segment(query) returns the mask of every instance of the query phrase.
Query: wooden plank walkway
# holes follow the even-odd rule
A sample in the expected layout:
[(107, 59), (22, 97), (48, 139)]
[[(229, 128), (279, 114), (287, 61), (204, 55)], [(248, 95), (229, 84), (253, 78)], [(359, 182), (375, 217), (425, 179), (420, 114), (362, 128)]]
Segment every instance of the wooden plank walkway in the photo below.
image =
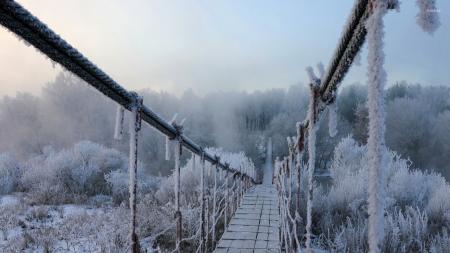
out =
[(237, 253), (241, 252), (250, 253), (275, 252), (281, 252), (280, 248), (279, 227), (279, 219), (278, 198), (276, 188), (271, 184), (262, 184), (254, 187), (248, 190), (234, 216), (231, 220), (229, 225), (218, 244), (215, 253)]

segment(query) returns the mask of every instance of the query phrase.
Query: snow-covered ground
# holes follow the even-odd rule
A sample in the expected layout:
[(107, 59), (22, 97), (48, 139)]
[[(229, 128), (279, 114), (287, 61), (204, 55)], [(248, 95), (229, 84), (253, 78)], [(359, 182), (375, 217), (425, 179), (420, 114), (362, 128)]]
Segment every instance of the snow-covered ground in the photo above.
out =
[[(49, 150), (25, 163), (19, 163), (10, 156), (0, 154), (0, 252), (125, 252), (129, 250), (130, 212), (128, 205), (128, 178), (127, 158), (115, 150), (90, 142), (81, 142), (68, 149), (59, 151)], [(174, 175), (163, 178), (143, 173), (143, 164), (138, 162), (137, 185), (137, 232), (141, 248), (151, 253), (154, 246), (162, 248), (163, 252), (170, 251), (175, 240), (174, 205)], [(184, 162), (181, 171), (181, 191), (180, 200), (183, 219), (183, 235), (191, 238), (198, 230), (200, 213), (200, 161), (197, 155)], [(233, 168), (245, 168), (247, 172), (253, 171), (255, 165), (242, 153), (228, 153), (218, 149), (208, 149), (208, 152), (218, 155)], [(208, 165), (206, 174), (207, 186), (211, 193), (211, 183), (214, 179), (213, 166)], [(195, 248), (198, 243), (197, 239), (186, 242), (185, 248)], [(217, 193), (219, 199), (223, 197), (223, 191)]]
[(87, 205), (75, 205), (71, 204), (55, 206), (51, 205), (29, 205), (23, 194), (1, 196), (0, 213), (1, 232), (0, 243), (1, 252), (121, 252), (123, 249), (127, 225), (126, 212), (120, 208), (111, 208), (106, 205), (102, 207), (98, 207)]

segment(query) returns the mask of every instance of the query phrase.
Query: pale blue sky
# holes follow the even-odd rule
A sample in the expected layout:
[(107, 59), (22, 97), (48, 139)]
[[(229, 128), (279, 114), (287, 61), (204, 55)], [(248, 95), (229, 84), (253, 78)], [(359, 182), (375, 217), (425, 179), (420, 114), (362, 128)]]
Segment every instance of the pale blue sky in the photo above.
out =
[[(304, 68), (321, 61), (327, 66), (353, 4), (353, 0), (298, 0), (294, 1), (242, 0), (145, 0), (138, 1), (98, 0), (63, 1), (59, 0), (18, 0), (22, 4), (127, 89), (137, 89), (148, 88), (178, 93), (190, 88), (201, 94), (219, 90), (247, 90), (281, 88), (308, 80)], [(414, 0), (402, 0), (400, 14), (392, 10), (386, 18), (386, 66), (389, 83), (402, 80), (435, 85), (450, 85), (450, 0), (437, 0), (442, 26), (433, 36), (425, 33), (416, 25), (415, 17), (418, 11)], [(0, 95), (12, 95), (19, 91), (28, 91), (38, 94), (43, 85), (54, 78), (60, 68), (52, 68), (51, 63), (33, 49), (26, 46), (3, 28), (0, 31)], [(365, 82), (365, 50), (362, 55), (362, 66), (352, 68), (344, 83)]]

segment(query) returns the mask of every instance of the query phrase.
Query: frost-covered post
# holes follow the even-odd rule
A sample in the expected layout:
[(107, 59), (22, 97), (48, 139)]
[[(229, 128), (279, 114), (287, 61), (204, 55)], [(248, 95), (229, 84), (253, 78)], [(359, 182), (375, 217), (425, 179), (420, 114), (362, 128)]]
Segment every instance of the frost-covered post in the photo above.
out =
[(306, 68), (310, 78), (310, 102), (308, 112), (308, 178), (308, 182), (307, 205), (307, 213), (306, 236), (306, 253), (312, 253), (311, 242), (312, 233), (311, 229), (312, 225), (312, 216), (313, 194), (314, 175), (315, 165), (315, 161), (316, 129), (317, 111), (319, 92), (319, 88), (320, 80), (315, 76), (313, 71), (311, 67)]
[(228, 208), (229, 198), (229, 170), (228, 172), (229, 167), (227, 163), (225, 163), (226, 172), (225, 179), (225, 186), (226, 190), (225, 195), (225, 204), (224, 221), (224, 227), (227, 227), (228, 221), (228, 212), (229, 206)]
[(141, 97), (136, 93), (132, 93), (133, 97), (131, 108), (132, 117), (130, 121), (130, 133), (129, 166), (129, 189), (130, 197), (129, 201), (131, 216), (131, 232), (130, 230), (131, 245), (130, 246), (133, 253), (140, 252), (140, 248), (136, 231), (137, 220), (136, 217), (136, 207), (137, 202), (136, 198), (137, 188), (137, 162), (138, 142), (139, 132), (141, 128), (141, 111), (143, 103), (142, 97)]
[(206, 199), (206, 204), (205, 208), (206, 212), (205, 228), (206, 226), (205, 243), (205, 252), (206, 252), (208, 248), (209, 234), (209, 218), (210, 211), (209, 200), (209, 196), (207, 196)]
[(243, 194), (244, 188), (244, 182), (245, 178), (244, 174), (241, 168), (241, 170), (238, 180), (239, 178), (239, 189), (238, 193), (239, 193), (237, 197), (237, 204), (235, 210), (236, 211), (239, 206), (240, 205)]
[(179, 253), (180, 249), (180, 245), (182, 238), (182, 216), (180, 208), (180, 158), (182, 150), (182, 126), (172, 123), (175, 128), (177, 132), (175, 137), (176, 143), (174, 151), (175, 166), (174, 175), (175, 175), (174, 180), (175, 204), (176, 234), (176, 249)]
[(368, 92), (369, 130), (368, 146), (369, 162), (368, 204), (369, 222), (368, 230), (369, 248), (369, 252), (376, 253), (381, 251), (381, 246), (384, 236), (384, 221), (383, 217), (384, 213), (385, 167), (383, 156), (385, 145), (384, 137), (385, 130), (384, 93), (384, 88), (386, 81), (386, 74), (383, 67), (384, 61), (383, 43), (384, 31), (384, 27), (383, 18), (387, 11), (388, 0), (372, 0), (372, 13), (366, 22), (368, 49), (368, 83), (369, 87)]
[(292, 182), (293, 178), (292, 176), (294, 165), (293, 167), (294, 157), (294, 144), (289, 136), (288, 138), (287, 136), (288, 149), (287, 168), (288, 186), (288, 200), (290, 204), (292, 197)]
[(296, 155), (297, 163), (297, 167), (296, 165), (297, 171), (297, 185), (296, 214), (296, 220), (298, 215), (299, 217), (301, 198), (301, 187), (300, 189), (301, 183), (301, 173), (302, 159), (302, 155), (304, 150), (305, 132), (305, 127), (301, 122), (297, 123), (297, 146), (296, 144), (297, 152), (297, 157)]
[(201, 154), (201, 181), (201, 226), (201, 252), (205, 252), (206, 250), (206, 245), (205, 240), (206, 242), (205, 235), (205, 218), (206, 220), (205, 213), (205, 159), (204, 152), (202, 149)]
[(237, 203), (236, 210), (240, 204), (243, 194), (245, 186), (245, 176), (244, 171), (242, 167), (240, 167), (239, 186), (238, 196), (237, 201)]
[(220, 157), (216, 156), (215, 155), (214, 169), (215, 167), (214, 174), (214, 180), (213, 199), (213, 207), (212, 226), (212, 246), (213, 250), (215, 248), (216, 240), (216, 202), (217, 180), (219, 169), (218, 165), (220, 161)]

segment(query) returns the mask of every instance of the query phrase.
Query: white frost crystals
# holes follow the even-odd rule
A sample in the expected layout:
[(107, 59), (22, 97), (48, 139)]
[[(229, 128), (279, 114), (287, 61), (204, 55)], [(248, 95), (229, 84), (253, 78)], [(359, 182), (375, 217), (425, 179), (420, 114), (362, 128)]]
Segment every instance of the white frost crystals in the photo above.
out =
[(317, 89), (320, 81), (315, 75), (311, 67), (309, 67), (305, 70), (307, 70), (311, 82), (310, 86), (311, 90), (310, 101), (308, 112), (308, 118), (309, 122), (308, 131), (308, 182), (307, 205), (307, 213), (306, 236), (306, 252), (312, 252), (311, 244), (312, 230), (311, 232), (312, 224), (313, 186), (314, 180), (313, 176), (315, 167), (316, 132), (317, 128), (315, 124), (316, 118), (317, 96)]
[(123, 132), (124, 116), (124, 108), (120, 105), (118, 105), (117, 108), (115, 123), (114, 139), (117, 140), (121, 140), (123, 136)]
[(419, 8), (420, 9), (418, 14), (417, 15), (417, 23), (422, 29), (424, 31), (428, 33), (432, 34), (438, 29), (441, 24), (439, 18), (439, 14), (438, 16), (439, 11), (436, 7), (436, 0), (416, 0), (416, 4)]
[(130, 234), (130, 240), (131, 238), (130, 247), (132, 248), (132, 252), (137, 252), (136, 250), (139, 246), (136, 229), (137, 227), (137, 217), (136, 219), (137, 211), (137, 202), (136, 198), (137, 192), (137, 171), (138, 161), (137, 157), (138, 153), (138, 144), (139, 132), (141, 128), (141, 120), (142, 98), (137, 93), (133, 93), (134, 99), (132, 106), (131, 112), (132, 118), (130, 121), (130, 151), (129, 158), (129, 178), (130, 182), (129, 187), (130, 199), (129, 197), (131, 219)]
[(384, 100), (384, 89), (386, 82), (386, 74), (383, 67), (384, 63), (383, 41), (384, 33), (384, 27), (383, 18), (387, 11), (387, 0), (378, 0), (373, 1), (374, 5), (373, 13), (366, 22), (368, 49), (368, 102), (369, 118), (368, 159), (369, 168), (368, 203), (369, 223), (368, 230), (369, 252), (373, 253), (377, 253), (381, 251), (381, 247), (384, 236), (384, 198), (386, 185), (385, 182), (385, 165), (383, 157), (383, 152), (385, 148), (385, 123)]

